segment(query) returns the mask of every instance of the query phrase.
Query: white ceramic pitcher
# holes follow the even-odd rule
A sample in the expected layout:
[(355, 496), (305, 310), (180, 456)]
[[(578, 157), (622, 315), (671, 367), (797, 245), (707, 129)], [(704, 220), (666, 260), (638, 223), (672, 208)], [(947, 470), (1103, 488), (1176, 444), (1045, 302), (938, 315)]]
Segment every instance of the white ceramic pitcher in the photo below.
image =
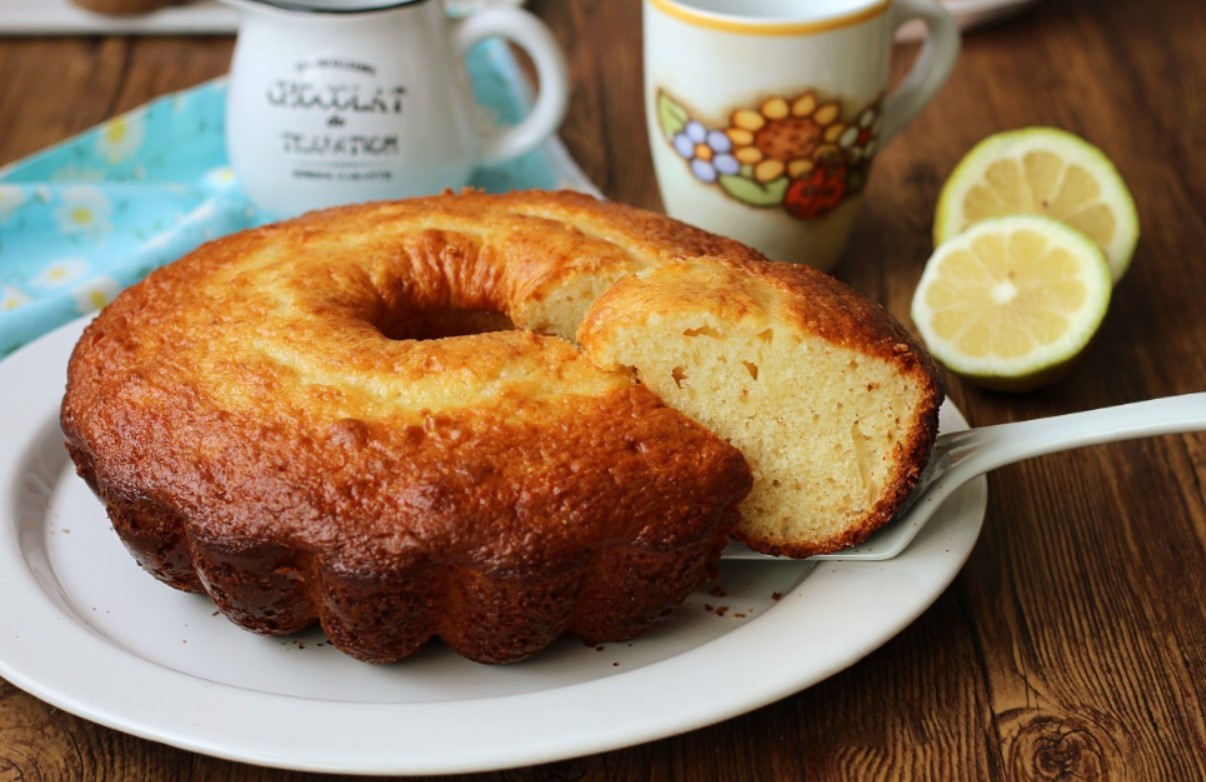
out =
[[(423, 195), (466, 185), (474, 168), (523, 154), (553, 133), (564, 115), (568, 96), (566, 69), (558, 44), (539, 20), (521, 9), (503, 6), (485, 7), (461, 19), (450, 19), (439, 0), (287, 0), (222, 0), (243, 11), (230, 77), (226, 136), (229, 156), (240, 185), (257, 205), (272, 216), (284, 217), (331, 205)], [(463, 57), (474, 44), (493, 35), (509, 40), (529, 52), (541, 87), (531, 111), (519, 124), (505, 129), (482, 130)]]

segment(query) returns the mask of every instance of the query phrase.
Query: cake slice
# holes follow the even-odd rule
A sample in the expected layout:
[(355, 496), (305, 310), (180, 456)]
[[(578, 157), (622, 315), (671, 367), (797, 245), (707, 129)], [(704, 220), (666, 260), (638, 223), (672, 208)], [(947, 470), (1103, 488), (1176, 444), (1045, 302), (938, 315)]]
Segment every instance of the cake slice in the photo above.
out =
[(891, 315), (827, 275), (800, 264), (697, 258), (671, 262), (623, 278), (598, 299), (579, 329), (578, 340), (585, 352), (599, 365), (633, 367), (640, 381), (666, 401), (742, 450), (754, 473), (754, 488), (740, 507), (743, 519), (734, 536), (759, 552), (795, 557), (835, 551), (857, 543), (889, 520), (915, 484), (934, 441), (943, 391), (939, 372), (930, 358)]

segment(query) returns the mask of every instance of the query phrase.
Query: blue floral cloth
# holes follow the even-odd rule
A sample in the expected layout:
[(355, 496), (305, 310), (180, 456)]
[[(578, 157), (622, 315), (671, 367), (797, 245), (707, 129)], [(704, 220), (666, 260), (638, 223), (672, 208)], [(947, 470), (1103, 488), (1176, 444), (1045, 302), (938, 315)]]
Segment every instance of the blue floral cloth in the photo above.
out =
[[(159, 99), (56, 146), (0, 170), (0, 357), (58, 326), (105, 305), (121, 290), (157, 267), (178, 258), (205, 241), (267, 221), (243, 195), (228, 163), (224, 142), (226, 81), (220, 80)], [(528, 102), (526, 86), (507, 47), (499, 41), (486, 41), (469, 53), (469, 69), (478, 100), (499, 122), (513, 123), (525, 112)], [(472, 185), (493, 192), (532, 188), (592, 188), (554, 140), (521, 157), (475, 173)]]

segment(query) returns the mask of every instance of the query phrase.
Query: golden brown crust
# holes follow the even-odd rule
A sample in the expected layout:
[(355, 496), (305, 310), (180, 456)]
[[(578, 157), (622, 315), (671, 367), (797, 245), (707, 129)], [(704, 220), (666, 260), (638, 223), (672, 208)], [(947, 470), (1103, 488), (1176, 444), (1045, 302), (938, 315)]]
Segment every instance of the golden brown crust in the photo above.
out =
[[(206, 591), (228, 618), (259, 633), (288, 634), (319, 620), (337, 647), (364, 660), (387, 661), (407, 655), (435, 635), (472, 660), (500, 662), (526, 657), (566, 631), (597, 641), (630, 638), (676, 607), (714, 564), (751, 477), (740, 453), (658, 399), (627, 373), (599, 370), (556, 332), (590, 303), (563, 294), (586, 277), (607, 279), (681, 255), (706, 251), (756, 257), (741, 246), (654, 215), (568, 193), (493, 196), (471, 193), (331, 210), (221, 239), (154, 273), (122, 295), (87, 328), (71, 358), (60, 421), (78, 471), (97, 489), (122, 540), (146, 569), (173, 587)], [(426, 340), (434, 317), (456, 311), (501, 312), (522, 329)]]

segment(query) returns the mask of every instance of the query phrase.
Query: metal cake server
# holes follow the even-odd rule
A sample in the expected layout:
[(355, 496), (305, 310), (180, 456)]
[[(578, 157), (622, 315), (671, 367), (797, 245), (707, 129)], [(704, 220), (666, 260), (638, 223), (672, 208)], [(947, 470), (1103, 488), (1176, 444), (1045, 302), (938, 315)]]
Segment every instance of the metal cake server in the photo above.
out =
[[(892, 520), (861, 544), (830, 554), (817, 555), (809, 559), (850, 560), (884, 560), (892, 558), (904, 551), (949, 495), (969, 481), (994, 469), (1030, 458), (1073, 448), (1159, 435), (1206, 431), (1206, 393), (1193, 393), (1033, 420), (967, 429), (940, 434), (936, 440), (928, 463), (913, 491)], [(785, 558), (762, 555), (738, 544), (731, 544), (722, 555), (724, 559), (794, 561)]]

